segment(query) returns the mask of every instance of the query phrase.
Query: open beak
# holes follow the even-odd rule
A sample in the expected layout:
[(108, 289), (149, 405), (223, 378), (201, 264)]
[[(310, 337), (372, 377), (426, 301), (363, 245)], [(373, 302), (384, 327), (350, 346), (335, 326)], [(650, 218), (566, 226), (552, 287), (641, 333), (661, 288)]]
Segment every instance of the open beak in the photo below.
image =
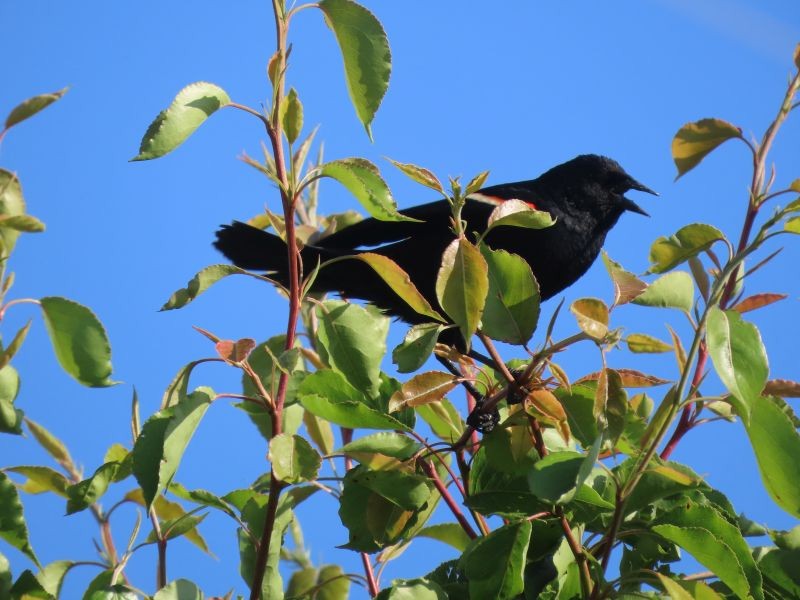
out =
[[(648, 213), (635, 203), (626, 197), (623, 197), (623, 206), (626, 210), (647, 216), (651, 216)], [(630, 189), (645, 192), (653, 195), (658, 196), (659, 194), (646, 186), (631, 178), (629, 185)]]

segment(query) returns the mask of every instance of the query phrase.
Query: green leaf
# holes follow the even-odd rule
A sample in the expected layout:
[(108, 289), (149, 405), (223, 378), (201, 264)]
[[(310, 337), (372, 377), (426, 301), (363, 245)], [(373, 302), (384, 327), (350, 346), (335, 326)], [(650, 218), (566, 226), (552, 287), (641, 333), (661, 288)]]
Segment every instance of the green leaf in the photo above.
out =
[(647, 284), (641, 280), (635, 275), (626, 270), (618, 263), (610, 258), (607, 253), (603, 250), (601, 254), (604, 265), (612, 280), (614, 287), (614, 299), (613, 306), (625, 304), (633, 300), (647, 288)]
[(769, 371), (766, 353), (757, 328), (743, 319), (739, 313), (733, 310), (723, 311), (713, 306), (709, 311), (707, 322), (707, 345), (716, 371), (723, 383), (731, 394), (731, 401), (746, 426), (749, 422), (751, 410), (755, 404), (761, 401), (761, 393), (765, 386)]
[(59, 598), (64, 578), (69, 570), (76, 566), (76, 562), (65, 560), (60, 560), (47, 564), (36, 576), (36, 578), (44, 590), (55, 598)]
[(303, 124), (303, 107), (295, 89), (291, 88), (285, 99), (281, 104), (281, 120), (284, 132), (290, 145), (293, 144), (299, 136), (302, 130)]
[(370, 266), (381, 279), (404, 301), (417, 313), (441, 322), (446, 320), (433, 308), (427, 300), (418, 290), (406, 272), (396, 263), (385, 256), (368, 252), (363, 252), (351, 257), (362, 261)]
[(204, 600), (204, 596), (200, 589), (193, 582), (183, 579), (179, 579), (170, 583), (156, 592), (152, 600)]
[(149, 126), (142, 139), (139, 150), (139, 154), (131, 160), (135, 161), (148, 160), (161, 157), (176, 149), (213, 113), (232, 102), (227, 93), (222, 89), (214, 84), (206, 82), (197, 82), (187, 86), (180, 91), (167, 109), (161, 112)]
[(694, 286), (692, 277), (689, 273), (682, 271), (675, 271), (662, 276), (652, 283), (632, 301), (634, 304), (654, 307), (677, 308), (689, 314), (694, 303)]
[[(251, 353), (248, 359), (249, 365), (258, 376), (265, 390), (273, 396), (277, 391), (277, 385), (280, 374), (280, 367), (275, 363), (274, 358), (279, 357), (284, 353), (286, 345), (285, 335), (277, 335), (258, 345)], [(282, 367), (292, 375), (289, 379), (286, 395), (286, 401), (289, 405), (295, 401), (299, 385), (305, 375), (305, 367), (301, 355), (286, 355), (294, 361)], [(249, 376), (243, 373), (242, 378), (242, 386), (244, 395), (257, 398), (260, 392), (255, 384)]]
[(339, 516), (342, 523), (348, 530), (349, 541), (344, 547), (354, 550), (372, 553), (396, 542), (414, 522), (415, 512), (411, 510), (405, 510), (381, 495), (357, 481), (365, 471), (370, 472), (367, 468), (359, 465), (347, 472), (343, 482), (343, 490), (340, 500)]
[(175, 475), (183, 454), (191, 438), (214, 397), (214, 392), (209, 388), (199, 388), (174, 407), (159, 411), (145, 422), (133, 448), (133, 472), (143, 491), (146, 504), (149, 507), (157, 496), (165, 489)]
[(378, 432), (353, 441), (336, 450), (334, 454), (344, 454), (362, 462), (361, 458), (365, 455), (371, 455), (378, 454), (402, 461), (408, 460), (420, 451), (421, 445), (407, 436), (393, 432)]
[(445, 191), (441, 183), (434, 173), (429, 170), (410, 163), (402, 163), (389, 158), (387, 160), (413, 181), (440, 193), (444, 195)]
[(423, 323), (412, 326), (407, 333), (402, 343), (392, 350), (392, 360), (400, 373), (409, 373), (421, 368), (433, 352), (439, 336), (444, 327), (436, 323)]
[(402, 385), (401, 389), (394, 393), (389, 401), (388, 412), (396, 412), (405, 408), (411, 408), (439, 401), (458, 384), (459, 379), (452, 374), (436, 371), (430, 371), (416, 375)]
[(451, 319), (458, 325), (467, 346), (480, 321), (489, 288), (488, 269), (486, 262), (478, 249), (466, 239), (460, 238), (449, 244), (443, 254), (441, 265), (436, 282), (436, 293), (439, 303)]
[(464, 553), (458, 564), (464, 571), (469, 582), (469, 598), (485, 598), (512, 599), (524, 591), (524, 574), (527, 552), (530, 541), (532, 526), (527, 520), (517, 523), (506, 525), (493, 531), (488, 535), (474, 540), (472, 544)]
[[(170, 539), (181, 535), (204, 552), (212, 556), (207, 544), (196, 527), (204, 518), (191, 515), (178, 503), (169, 501), (163, 495), (156, 497), (153, 504), (161, 526), (162, 535)], [(190, 492), (178, 484), (170, 484), (169, 489), (181, 498), (181, 491), (188, 500), (196, 500), (198, 504), (222, 509), (236, 520), (235, 514), (222, 500), (205, 491), (201, 490)], [(143, 507), (147, 507), (142, 489), (137, 488), (125, 494), (125, 500), (133, 502)], [(151, 531), (145, 543), (154, 543), (157, 539), (155, 531)], [(190, 515), (192, 520), (183, 522)]]
[(710, 152), (729, 139), (742, 137), (741, 129), (725, 121), (718, 119), (709, 118), (686, 124), (676, 133), (672, 143), (672, 156), (678, 171), (677, 179), (692, 169), (704, 159)]
[(350, 585), (350, 580), (344, 573), (341, 567), (337, 565), (325, 565), (320, 568), (317, 578), (317, 591), (314, 597), (317, 600), (347, 600), (349, 597)]
[(418, 578), (411, 580), (393, 580), (391, 587), (383, 589), (376, 597), (375, 600), (446, 600), (454, 597), (449, 595), (436, 583), (426, 578)]
[(291, 484), (314, 480), (317, 476), (321, 463), (321, 457), (304, 438), (296, 435), (289, 435), (285, 433), (281, 433), (270, 440), (268, 458), (271, 462), (274, 475), (278, 480)]
[[(196, 533), (196, 527), (206, 518), (207, 512), (201, 515), (185, 514), (173, 519), (162, 520), (160, 524), (161, 534), (165, 540), (174, 539), (192, 533)], [(152, 530), (145, 540), (144, 544), (152, 544), (158, 542), (158, 536), (155, 530)]]
[(398, 470), (372, 470), (359, 466), (350, 477), (350, 481), (372, 491), (396, 506), (404, 510), (413, 511), (421, 509), (432, 495), (427, 478), (417, 475), (411, 474)]
[(300, 401), (305, 409), (319, 417), (330, 421), (342, 427), (409, 431), (410, 428), (393, 417), (370, 407), (365, 397), (348, 382), (340, 373), (330, 370), (320, 370), (305, 378), (299, 389)]
[(636, 353), (660, 353), (672, 351), (672, 346), (652, 336), (645, 334), (629, 334), (625, 340), (630, 351)]
[(55, 600), (55, 598), (46, 591), (31, 570), (25, 570), (19, 576), (9, 591), (7, 598), (26, 600), (32, 600), (36, 599), (47, 600)]
[(1, 369), (8, 365), (11, 360), (16, 354), (24, 341), (30, 328), (31, 321), (29, 320), (15, 335), (10, 344), (0, 352), (0, 369)]
[(667, 592), (671, 600), (695, 600), (695, 597), (686, 590), (676, 581), (665, 576), (660, 573), (655, 573), (665, 591)]
[(595, 340), (601, 340), (608, 334), (609, 314), (608, 308), (604, 302), (595, 298), (583, 298), (574, 301), (570, 307), (570, 311), (575, 315), (579, 326), (582, 331)]
[(15, 472), (28, 478), (19, 488), (28, 493), (35, 494), (42, 493), (47, 491), (52, 492), (63, 497), (67, 497), (67, 489), (70, 484), (65, 476), (51, 468), (43, 466), (16, 466), (4, 468), (6, 471)]
[[(168, 487), (170, 492), (180, 498), (201, 505), (217, 509), (235, 518), (235, 513), (225, 501), (212, 493), (204, 489), (188, 490), (178, 482), (172, 482)], [(144, 506), (144, 500), (142, 495), (142, 503)]]
[(470, 538), (459, 524), (453, 523), (442, 523), (440, 524), (427, 526), (423, 528), (417, 533), (417, 537), (423, 537), (437, 540), (449, 545), (460, 552), (464, 552), (470, 542)]
[(751, 551), (738, 528), (725, 519), (718, 511), (711, 507), (694, 504), (683, 504), (674, 510), (661, 517), (658, 524), (652, 526), (653, 531), (684, 549), (710, 570), (736, 594), (742, 598), (752, 597), (758, 600), (763, 600), (762, 579), (757, 567), (751, 555)]
[(45, 225), (38, 219), (30, 215), (16, 215), (12, 216), (2, 215), (0, 218), (0, 228), (6, 228), (14, 230), (18, 232), (37, 233), (45, 231)]
[(571, 501), (580, 487), (591, 472), (598, 457), (602, 441), (602, 435), (595, 441), (587, 455), (569, 451), (552, 452), (537, 462), (528, 475), (528, 483), (531, 492), (543, 500), (560, 504), (566, 504)]
[[(283, 494), (279, 500), (270, 542), (264, 578), (262, 584), (260, 597), (264, 600), (280, 600), (284, 599), (283, 584), (279, 568), (281, 550), (285, 533), (293, 519), (292, 502), (288, 494)], [(252, 587), (253, 574), (256, 557), (256, 549), (250, 537), (243, 530), (239, 528), (240, 572), (247, 585)], [(267, 497), (259, 494), (251, 498), (242, 509), (242, 516), (251, 531), (261, 532), (264, 528), (264, 520)]]
[(7, 365), (0, 370), (0, 432), (19, 435), (22, 431), (21, 425), (25, 418), (22, 410), (15, 408), (14, 402), (18, 394), (20, 385), (19, 376), (15, 368), (11, 365)]
[(784, 230), (789, 233), (800, 234), (800, 216), (796, 216), (791, 218), (786, 221), (784, 226)]
[(24, 517), (23, 508), (13, 482), (0, 470), (0, 537), (12, 546), (24, 554), (39, 567), (40, 565), (30, 544), (27, 527)]
[(130, 459), (126, 464), (116, 461), (104, 463), (90, 477), (70, 486), (67, 490), (68, 501), (67, 506), (67, 514), (73, 514), (87, 508), (99, 500), (107, 490), (110, 484), (120, 480), (130, 474)]
[(520, 345), (527, 344), (534, 332), (538, 323), (540, 295), (539, 287), (528, 263), (517, 255), (501, 250), (493, 250), (482, 244), (479, 249), (487, 265), (489, 286), (481, 321), (481, 330), (492, 339)]
[(489, 171), (482, 171), (473, 177), (468, 183), (465, 188), (464, 193), (468, 196), (479, 191), (485, 183), (489, 175)]
[(774, 501), (784, 510), (796, 518), (800, 518), (800, 463), (797, 459), (800, 454), (800, 436), (790, 418), (782, 410), (777, 400), (770, 397), (760, 397), (751, 406), (749, 423), (746, 424), (746, 430), (755, 454), (764, 486)]
[(389, 319), (373, 309), (337, 300), (328, 300), (317, 307), (318, 327), (317, 334), (322, 357), (332, 368), (346, 376), (349, 382), (362, 392), (370, 396), (376, 395), (380, 382), (380, 364), (386, 349), (386, 340), (389, 324)]
[(303, 410), (303, 421), (309, 436), (323, 455), (331, 454), (334, 449), (334, 441), (333, 432), (330, 424), (327, 420), (320, 419), (315, 415), (307, 411)]
[(65, 298), (57, 297), (45, 297), (40, 300), (46, 327), (57, 358), (63, 369), (78, 382), (89, 387), (107, 387), (117, 383), (109, 378), (112, 371), (111, 358), (111, 349), (105, 329), (93, 312), (84, 306)]
[(775, 549), (770, 549), (757, 563), (765, 579), (766, 587), (770, 584), (780, 586), (783, 598), (800, 597), (800, 550), (796, 549), (791, 550)]
[(42, 426), (26, 417), (25, 421), (28, 428), (34, 438), (44, 450), (60, 464), (67, 466), (73, 464), (72, 459), (64, 443)]
[(225, 264), (219, 264), (206, 267), (197, 273), (188, 283), (186, 287), (176, 291), (160, 309), (162, 311), (177, 309), (184, 307), (209, 288), (215, 283), (227, 276), (235, 274), (247, 274), (247, 272), (233, 265)]
[(500, 226), (511, 226), (537, 230), (547, 228), (553, 225), (556, 222), (548, 212), (537, 210), (527, 203), (521, 200), (515, 199), (510, 199), (502, 202), (493, 210), (488, 219), (484, 236), (491, 230)]
[(70, 89), (66, 87), (55, 92), (38, 95), (25, 100), (12, 109), (6, 119), (4, 127), (6, 130), (19, 123), (31, 117), (59, 99)]
[(649, 259), (652, 264), (649, 269), (649, 273), (662, 273), (668, 271), (709, 248), (717, 241), (725, 239), (723, 233), (715, 227), (700, 223), (695, 223), (683, 227), (670, 237), (660, 237), (651, 245)]
[(350, 0), (321, 0), (318, 6), (324, 13), (326, 22), (333, 31), (341, 51), (345, 69), (345, 76), (349, 94), (359, 119), (364, 126), (368, 135), (372, 140), (371, 123), (387, 90), (391, 71), (391, 54), (386, 34), (381, 24), (373, 14), (362, 6)]
[[(25, 214), (25, 202), (23, 198), (22, 188), (16, 175), (4, 169), (0, 168), (0, 216), (12, 217)], [(0, 257), (6, 257), (12, 252), (19, 234), (17, 230), (10, 228), (4, 228), (0, 227)]]
[(466, 426), (459, 412), (453, 404), (447, 398), (443, 398), (441, 401), (417, 407), (416, 412), (431, 428), (434, 434), (441, 439), (449, 443), (452, 443), (459, 439)]
[(398, 213), (394, 198), (376, 166), (368, 160), (361, 158), (346, 158), (325, 163), (319, 167), (319, 175), (331, 177), (346, 187), (366, 210), (372, 216), (379, 220), (388, 221), (417, 221)]

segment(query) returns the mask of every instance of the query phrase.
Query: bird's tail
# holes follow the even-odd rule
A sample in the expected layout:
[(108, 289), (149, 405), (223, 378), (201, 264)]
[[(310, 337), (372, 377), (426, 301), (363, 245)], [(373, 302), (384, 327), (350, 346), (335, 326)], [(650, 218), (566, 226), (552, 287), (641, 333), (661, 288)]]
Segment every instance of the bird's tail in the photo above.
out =
[[(288, 265), (285, 243), (280, 237), (242, 222), (235, 221), (229, 225), (223, 225), (216, 233), (217, 238), (214, 245), (225, 257), (238, 267), (249, 270), (269, 272), (274, 279), (282, 283), (286, 284), (288, 277), (287, 271)], [(302, 253), (304, 262), (311, 260), (316, 265), (319, 253), (318, 248), (306, 247)]]

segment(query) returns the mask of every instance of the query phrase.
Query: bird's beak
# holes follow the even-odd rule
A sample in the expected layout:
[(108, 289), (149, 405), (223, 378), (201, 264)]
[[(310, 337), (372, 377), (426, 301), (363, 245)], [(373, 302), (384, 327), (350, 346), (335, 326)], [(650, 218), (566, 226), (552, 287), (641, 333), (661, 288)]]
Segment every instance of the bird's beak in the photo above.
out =
[[(650, 217), (650, 215), (634, 202), (626, 197), (623, 197), (623, 209)], [(631, 178), (629, 185), (630, 189), (645, 192), (653, 195), (658, 196), (659, 194), (646, 186)]]

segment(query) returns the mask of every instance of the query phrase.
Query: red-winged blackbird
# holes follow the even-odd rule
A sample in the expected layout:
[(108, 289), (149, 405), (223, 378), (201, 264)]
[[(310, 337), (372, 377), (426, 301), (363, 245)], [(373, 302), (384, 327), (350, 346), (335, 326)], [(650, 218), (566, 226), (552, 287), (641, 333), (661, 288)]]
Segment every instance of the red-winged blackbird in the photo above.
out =
[[(576, 281), (594, 262), (609, 231), (624, 211), (648, 214), (623, 194), (631, 189), (656, 194), (628, 175), (616, 161), (596, 155), (582, 155), (551, 169), (536, 179), (487, 187), (469, 196), (462, 212), (466, 232), (484, 232), (492, 209), (505, 200), (518, 199), (552, 215), (556, 223), (549, 228), (534, 230), (511, 226), (500, 226), (490, 231), (485, 240), (489, 247), (517, 254), (528, 262), (539, 284), (542, 299), (550, 298)], [(422, 222), (390, 222), (367, 218), (304, 247), (301, 253), (305, 273), (309, 273), (320, 261), (367, 251), (387, 256), (403, 268), (426, 299), (443, 314), (436, 299), (435, 284), (443, 251), (453, 239), (450, 204), (443, 200), (399, 211)], [(362, 261), (342, 261), (321, 269), (312, 286), (314, 292), (340, 292), (344, 297), (364, 299), (411, 324), (429, 321), (412, 309)], [(286, 285), (288, 263), (285, 243), (276, 236), (239, 221), (218, 230), (215, 247), (237, 266), (245, 269), (271, 272), (271, 277)]]

